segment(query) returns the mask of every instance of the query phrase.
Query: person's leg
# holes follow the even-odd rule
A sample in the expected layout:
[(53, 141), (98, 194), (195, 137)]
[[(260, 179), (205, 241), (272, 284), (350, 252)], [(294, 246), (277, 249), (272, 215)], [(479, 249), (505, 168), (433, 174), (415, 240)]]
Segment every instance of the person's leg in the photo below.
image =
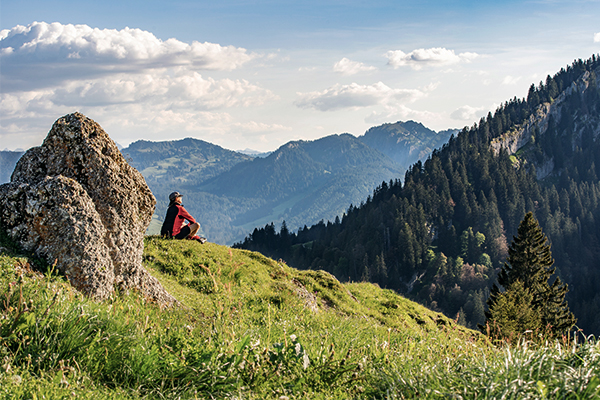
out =
[(179, 239), (184, 239), (190, 236), (190, 234), (191, 230), (189, 225), (187, 225), (182, 227), (180, 232), (176, 235), (175, 234), (174, 238)]
[(188, 225), (190, 229), (190, 233), (188, 234), (187, 238), (191, 238), (196, 235), (200, 227), (201, 226), (197, 223), (192, 223), (194, 224)]

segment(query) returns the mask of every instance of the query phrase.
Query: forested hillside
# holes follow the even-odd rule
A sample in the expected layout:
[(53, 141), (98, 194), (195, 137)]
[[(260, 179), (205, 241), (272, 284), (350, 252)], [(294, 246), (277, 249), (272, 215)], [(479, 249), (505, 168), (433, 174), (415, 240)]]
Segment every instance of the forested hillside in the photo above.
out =
[(568, 302), (578, 321), (577, 325), (587, 333), (600, 334), (600, 225), (600, 183), (598, 179), (600, 160), (600, 131), (599, 58), (594, 56), (586, 61), (579, 60), (537, 85), (532, 85), (526, 98), (509, 100), (469, 129), (465, 128), (424, 162), (417, 162), (406, 172), (403, 183), (399, 178), (382, 184), (359, 207), (351, 206), (341, 220), (313, 225), (291, 234), (286, 228), (277, 232), (272, 224), (256, 230), (237, 246), (282, 258), (297, 268), (325, 269), (345, 281), (367, 280), (403, 293), (472, 327), (485, 321), (484, 304), (496, 275), (506, 258), (508, 245), (527, 211), (532, 211), (550, 240), (558, 276), (569, 285)]
[(192, 182), (196, 184), (202, 182), (230, 169), (234, 165), (244, 161), (250, 161), (253, 157), (238, 153), (198, 139), (188, 138), (182, 140), (172, 141), (154, 142), (142, 140), (133, 143), (121, 152), (129, 157), (131, 164), (143, 174), (146, 180), (153, 183), (158, 188), (157, 184), (171, 184), (173, 180), (186, 184)]

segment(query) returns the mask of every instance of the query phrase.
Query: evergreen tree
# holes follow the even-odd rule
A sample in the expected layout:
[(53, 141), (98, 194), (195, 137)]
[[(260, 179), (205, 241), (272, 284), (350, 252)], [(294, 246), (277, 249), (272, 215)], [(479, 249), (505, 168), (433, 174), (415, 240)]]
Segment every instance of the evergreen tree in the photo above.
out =
[[(488, 326), (497, 326), (500, 332), (510, 332), (532, 330), (538, 329), (537, 320), (538, 316), (542, 329), (553, 335), (558, 335), (570, 329), (575, 324), (576, 319), (569, 309), (565, 299), (568, 287), (557, 277), (552, 285), (547, 282), (555, 272), (550, 247), (545, 236), (533, 214), (528, 212), (518, 228), (518, 235), (514, 238), (508, 251), (508, 258), (498, 277), (498, 285), (494, 285), (487, 301), (488, 309), (486, 313)], [(511, 320), (512, 311), (501, 309), (505, 307), (512, 307), (515, 311), (524, 313), (527, 317), (516, 317)], [(537, 314), (537, 318), (530, 317), (528, 311), (529, 307)], [(531, 295), (531, 300), (526, 299)]]
[(508, 291), (499, 292), (495, 298), (495, 302), (489, 305), (489, 311), (485, 314), (489, 317), (486, 326), (486, 333), (493, 338), (511, 341), (518, 338), (527, 331), (538, 331), (542, 326), (541, 316), (533, 306), (534, 297), (530, 291), (525, 287), (521, 281), (515, 280)]
[(474, 292), (473, 306), (472, 317), (471, 319), (473, 322), (472, 328), (481, 323), (484, 323), (486, 318), (485, 315), (485, 307), (484, 309), (485, 296), (482, 290), (478, 290)]

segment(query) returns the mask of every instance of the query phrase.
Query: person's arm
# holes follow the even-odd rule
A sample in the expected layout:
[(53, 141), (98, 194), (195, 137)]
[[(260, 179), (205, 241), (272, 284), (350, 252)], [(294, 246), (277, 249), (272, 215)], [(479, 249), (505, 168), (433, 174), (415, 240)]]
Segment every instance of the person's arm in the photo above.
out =
[(196, 221), (183, 206), (180, 206), (180, 208), (179, 217), (184, 219), (188, 221), (191, 224), (196, 223)]

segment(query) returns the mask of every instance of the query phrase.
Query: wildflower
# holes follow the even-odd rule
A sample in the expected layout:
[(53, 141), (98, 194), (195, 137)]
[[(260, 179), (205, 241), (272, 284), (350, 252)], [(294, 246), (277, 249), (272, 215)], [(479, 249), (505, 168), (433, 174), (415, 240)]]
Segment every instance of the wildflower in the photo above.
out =
[(300, 355), (302, 351), (302, 347), (300, 343), (296, 343), (295, 346), (296, 357)]
[(18, 385), (20, 385), (22, 383), (22, 379), (20, 375), (14, 375), (12, 378), (13, 384)]
[(3, 371), (4, 369), (6, 373), (9, 373), (11, 370), (11, 365), (7, 356), (5, 356), (4, 359), (4, 363), (2, 367)]
[(292, 342), (296, 342), (297, 338), (298, 337), (294, 334), (293, 334), (291, 335), (290, 336), (290, 340), (291, 338)]
[(309, 367), (310, 363), (309, 357), (308, 356), (306, 352), (304, 352), (303, 357), (303, 369), (305, 370)]

